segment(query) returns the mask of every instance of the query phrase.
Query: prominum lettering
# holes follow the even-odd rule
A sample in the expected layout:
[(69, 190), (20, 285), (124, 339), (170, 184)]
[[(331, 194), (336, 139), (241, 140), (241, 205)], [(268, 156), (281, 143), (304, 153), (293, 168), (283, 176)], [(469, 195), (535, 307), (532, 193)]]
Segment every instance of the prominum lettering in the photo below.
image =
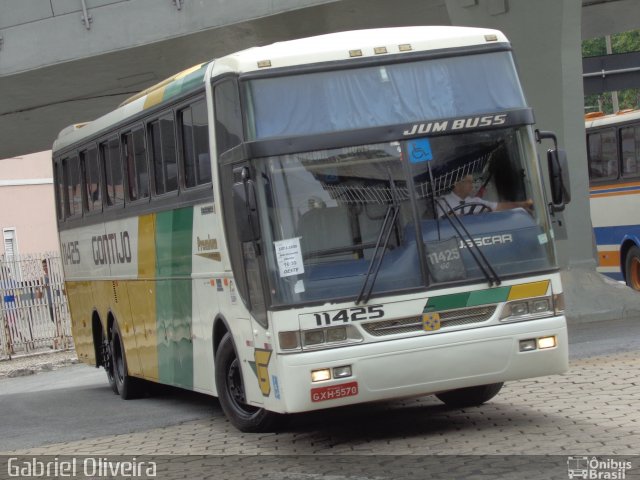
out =
[(197, 247), (198, 251), (204, 251), (215, 250), (218, 248), (217, 239), (211, 239), (208, 235), (206, 239), (202, 239), (199, 237), (197, 237)]
[(459, 249), (463, 249), (475, 245), (479, 247), (486, 246), (498, 245), (502, 245), (506, 244), (513, 243), (513, 239), (512, 234), (502, 234), (500, 235), (496, 235), (460, 240), (458, 245)]
[(104, 234), (92, 237), (92, 247), (94, 264), (96, 265), (132, 263), (132, 252), (130, 243), (130, 239), (128, 231)]

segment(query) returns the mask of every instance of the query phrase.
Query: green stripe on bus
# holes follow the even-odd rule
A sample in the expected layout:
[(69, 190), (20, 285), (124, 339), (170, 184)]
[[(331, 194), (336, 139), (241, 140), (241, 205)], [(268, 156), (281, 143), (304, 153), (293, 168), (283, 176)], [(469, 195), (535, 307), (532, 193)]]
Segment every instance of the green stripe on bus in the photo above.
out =
[(509, 295), (510, 287), (501, 287), (497, 288), (489, 289), (471, 292), (469, 298), (467, 305), (469, 307), (497, 303), (506, 301)]
[(470, 293), (467, 292), (447, 295), (437, 297), (433, 297), (429, 299), (423, 313), (427, 313), (436, 311), (460, 308), (464, 308), (467, 304)]
[(163, 97), (163, 101), (165, 101), (172, 97), (196, 88), (202, 85), (204, 80), (204, 75), (208, 64), (204, 64), (201, 68), (191, 73), (168, 84), (165, 88)]
[(191, 276), (192, 264), (191, 260), (193, 219), (193, 207), (158, 213), (156, 219), (156, 230), (157, 274), (158, 280), (156, 304), (157, 308), (158, 356), (158, 374), (160, 382), (193, 389), (193, 347), (191, 335), (192, 329), (192, 287)]
[(425, 306), (424, 313), (425, 313), (483, 305), (507, 301), (511, 287), (500, 287), (476, 291), (453, 294), (430, 298)]

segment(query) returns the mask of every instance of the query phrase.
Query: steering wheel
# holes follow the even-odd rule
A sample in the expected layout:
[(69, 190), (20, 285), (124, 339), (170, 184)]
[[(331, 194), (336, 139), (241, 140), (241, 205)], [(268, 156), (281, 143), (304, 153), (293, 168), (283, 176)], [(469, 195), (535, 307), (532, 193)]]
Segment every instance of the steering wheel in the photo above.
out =
[(463, 211), (463, 215), (473, 215), (482, 213), (487, 212), (492, 212), (493, 210), (488, 206), (482, 203), (476, 202), (471, 202), (467, 203), (461, 204), (455, 207), (451, 211), (454, 213), (461, 210)]

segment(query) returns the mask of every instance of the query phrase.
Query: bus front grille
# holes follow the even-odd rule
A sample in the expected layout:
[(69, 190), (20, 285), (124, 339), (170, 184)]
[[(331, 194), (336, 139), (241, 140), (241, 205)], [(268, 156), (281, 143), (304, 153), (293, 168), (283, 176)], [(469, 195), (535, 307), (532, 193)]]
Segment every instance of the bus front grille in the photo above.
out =
[[(489, 305), (486, 306), (466, 308), (439, 312), (440, 316), (440, 330), (448, 328), (480, 323), (484, 322), (491, 318), (498, 305)], [(362, 326), (366, 332), (374, 336), (379, 336), (392, 335), (419, 331), (423, 330), (422, 316), (409, 317), (375, 322), (363, 323)]]

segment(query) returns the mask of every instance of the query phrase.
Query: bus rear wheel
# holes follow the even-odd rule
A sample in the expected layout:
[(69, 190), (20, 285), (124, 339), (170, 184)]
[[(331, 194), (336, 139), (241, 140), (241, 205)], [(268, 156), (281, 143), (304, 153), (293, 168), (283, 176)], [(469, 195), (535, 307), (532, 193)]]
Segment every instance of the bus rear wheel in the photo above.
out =
[(246, 403), (246, 397), (240, 361), (236, 353), (232, 337), (228, 332), (222, 339), (215, 356), (215, 379), (220, 403), (223, 411), (231, 423), (240, 431), (250, 433), (271, 431), (277, 427), (282, 416), (276, 413), (268, 411), (263, 408), (255, 407)]
[(128, 371), (124, 346), (118, 324), (114, 322), (112, 329), (111, 342), (112, 366), (114, 378), (117, 390), (122, 399), (126, 400), (136, 398), (138, 391), (136, 379), (128, 375)]
[(640, 248), (635, 246), (631, 247), (626, 256), (625, 263), (625, 280), (627, 285), (637, 291), (640, 291)]
[(106, 372), (108, 381), (111, 388), (114, 393), (119, 394), (117, 386), (114, 372), (113, 357), (111, 345), (108, 339), (101, 330), (101, 345), (100, 345), (102, 356), (102, 364)]
[(503, 386), (503, 383), (492, 384), (458, 389), (436, 394), (436, 397), (448, 406), (456, 408), (463, 408), (467, 407), (478, 406), (486, 402), (497, 395)]

